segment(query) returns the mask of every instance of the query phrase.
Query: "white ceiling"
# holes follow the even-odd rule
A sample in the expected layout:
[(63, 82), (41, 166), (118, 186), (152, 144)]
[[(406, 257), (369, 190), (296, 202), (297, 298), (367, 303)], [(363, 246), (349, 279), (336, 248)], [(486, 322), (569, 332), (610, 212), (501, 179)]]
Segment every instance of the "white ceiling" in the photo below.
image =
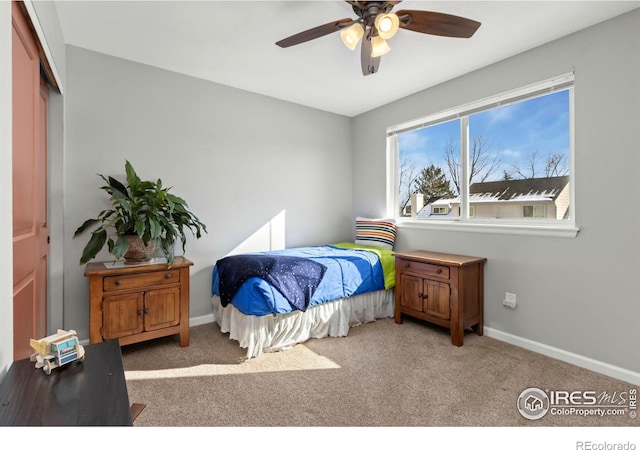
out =
[(466, 17), (483, 23), (471, 39), (446, 38), (401, 30), (389, 41), (392, 51), (383, 56), (378, 73), (365, 77), (361, 73), (359, 49), (351, 52), (342, 43), (338, 32), (285, 49), (275, 46), (276, 41), (312, 27), (343, 18), (355, 17), (350, 5), (343, 1), (55, 1), (65, 40), (68, 44), (327, 111), (351, 117), (424, 89), (543, 44), (639, 7), (640, 1), (404, 1), (393, 9), (417, 9), (441, 12)]

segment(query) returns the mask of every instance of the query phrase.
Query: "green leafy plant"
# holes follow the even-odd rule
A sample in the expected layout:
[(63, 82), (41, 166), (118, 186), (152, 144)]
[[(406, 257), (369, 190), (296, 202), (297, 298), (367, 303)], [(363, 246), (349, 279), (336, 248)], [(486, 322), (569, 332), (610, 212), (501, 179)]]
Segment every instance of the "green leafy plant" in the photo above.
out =
[(182, 243), (182, 250), (185, 251), (186, 241), (185, 231), (189, 230), (198, 239), (207, 232), (206, 227), (188, 208), (186, 201), (180, 197), (169, 193), (170, 188), (164, 188), (161, 180), (154, 181), (141, 181), (130, 162), (126, 161), (125, 167), (126, 171), (127, 185), (110, 176), (99, 175), (107, 184), (101, 187), (110, 197), (112, 208), (104, 210), (98, 214), (97, 218), (88, 219), (75, 231), (74, 238), (95, 226), (90, 238), (84, 249), (79, 264), (84, 264), (93, 259), (106, 243), (109, 252), (117, 259), (123, 258), (129, 247), (127, 236), (137, 235), (145, 245), (155, 242), (167, 258), (169, 266), (174, 262), (174, 247), (179, 239)]

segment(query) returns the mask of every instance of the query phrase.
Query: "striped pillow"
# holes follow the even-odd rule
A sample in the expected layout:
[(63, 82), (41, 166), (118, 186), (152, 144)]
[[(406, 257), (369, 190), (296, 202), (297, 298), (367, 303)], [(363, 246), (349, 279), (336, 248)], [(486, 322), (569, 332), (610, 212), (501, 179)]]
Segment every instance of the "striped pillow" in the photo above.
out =
[(356, 217), (356, 235), (355, 244), (375, 246), (389, 249), (393, 249), (396, 233), (396, 224), (394, 218), (375, 219)]

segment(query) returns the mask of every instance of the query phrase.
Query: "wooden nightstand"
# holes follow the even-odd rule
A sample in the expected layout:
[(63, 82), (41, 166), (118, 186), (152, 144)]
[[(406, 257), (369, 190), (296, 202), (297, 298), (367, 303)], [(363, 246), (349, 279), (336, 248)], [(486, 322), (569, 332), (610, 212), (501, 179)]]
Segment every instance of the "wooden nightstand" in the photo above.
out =
[(114, 268), (111, 262), (96, 262), (87, 264), (85, 274), (90, 280), (90, 344), (112, 339), (119, 339), (120, 345), (124, 345), (170, 335), (179, 334), (181, 347), (189, 346), (189, 270), (192, 262), (183, 257), (176, 257), (172, 266), (168, 268), (167, 263), (125, 266)]
[(453, 345), (463, 346), (464, 329), (471, 327), (479, 335), (483, 335), (483, 271), (486, 258), (481, 258), (418, 250), (409, 252), (393, 252), (396, 258), (395, 323), (402, 324), (402, 313), (411, 316), (449, 328)]

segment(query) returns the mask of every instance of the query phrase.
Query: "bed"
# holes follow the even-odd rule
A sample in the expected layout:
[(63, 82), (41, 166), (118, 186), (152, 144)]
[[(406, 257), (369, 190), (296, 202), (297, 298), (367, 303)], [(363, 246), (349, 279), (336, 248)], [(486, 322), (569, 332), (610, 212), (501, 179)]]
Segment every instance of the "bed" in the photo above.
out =
[(352, 326), (394, 316), (395, 259), (392, 253), (392, 244), (358, 239), (354, 242), (349, 242), (229, 256), (215, 262), (212, 275), (212, 300), (215, 319), (223, 333), (229, 333), (229, 338), (238, 341), (240, 348), (247, 348), (247, 358), (257, 357), (263, 353), (285, 350), (312, 338), (347, 336)]

